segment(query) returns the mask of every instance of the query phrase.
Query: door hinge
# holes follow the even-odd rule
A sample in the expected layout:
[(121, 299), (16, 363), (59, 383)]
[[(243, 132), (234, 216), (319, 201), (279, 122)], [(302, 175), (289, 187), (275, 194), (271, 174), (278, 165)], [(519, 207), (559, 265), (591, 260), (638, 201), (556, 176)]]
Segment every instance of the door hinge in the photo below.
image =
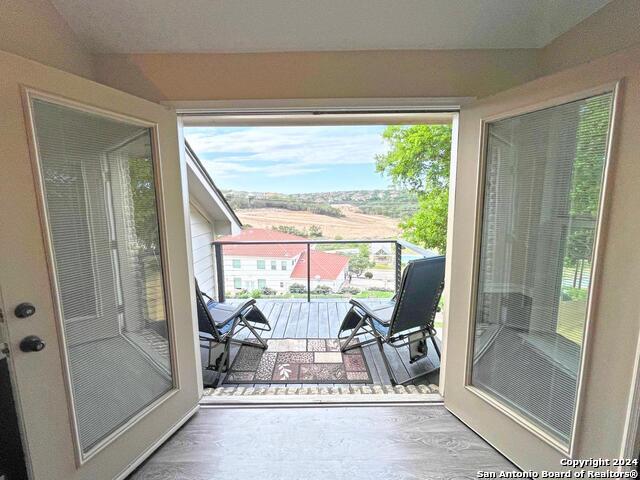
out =
[(0, 323), (3, 323), (4, 321), (4, 314), (2, 309), (0, 307)]

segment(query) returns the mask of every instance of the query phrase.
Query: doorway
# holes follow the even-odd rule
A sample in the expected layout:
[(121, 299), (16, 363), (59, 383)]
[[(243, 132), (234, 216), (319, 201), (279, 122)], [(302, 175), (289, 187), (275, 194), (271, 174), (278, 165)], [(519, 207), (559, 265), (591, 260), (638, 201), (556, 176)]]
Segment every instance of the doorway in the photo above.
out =
[[(274, 330), (263, 334), (272, 344), (289, 339), (333, 341), (338, 336), (343, 319), (351, 312), (351, 299), (373, 302), (377, 305), (389, 304), (400, 286), (404, 269), (411, 261), (444, 253), (446, 249), (449, 171), (455, 147), (454, 135), (457, 130), (457, 114), (454, 108), (414, 110), (361, 110), (357, 113), (326, 110), (313, 114), (298, 112), (283, 113), (274, 111), (249, 114), (231, 111), (190, 114), (183, 111), (182, 122), (185, 139), (208, 167), (212, 177), (246, 225), (241, 235), (218, 238), (213, 244), (217, 284), (216, 292), (205, 292), (219, 300), (235, 305), (254, 297)], [(446, 168), (443, 189), (426, 193), (415, 186), (429, 176), (426, 160), (419, 173), (396, 177), (398, 188), (389, 195), (387, 191), (363, 192), (354, 187), (349, 191), (332, 191), (330, 187), (316, 187), (315, 193), (300, 192), (303, 177), (285, 177), (294, 190), (280, 192), (267, 167), (262, 182), (268, 192), (250, 191), (222, 178), (234, 166), (242, 173), (260, 169), (248, 162), (229, 164), (245, 152), (233, 151), (234, 144), (244, 144), (250, 140), (254, 151), (261, 149), (255, 138), (267, 138), (272, 144), (286, 137), (293, 140), (313, 129), (323, 129), (334, 143), (342, 135), (348, 136), (353, 145), (359, 144), (358, 131), (376, 130), (380, 144), (387, 142), (386, 148), (400, 150), (417, 137), (425, 143), (434, 162), (433, 169)], [(245, 346), (231, 348), (230, 374), (222, 375), (220, 382), (229, 391), (262, 394), (266, 392), (344, 393), (352, 392), (393, 392), (394, 383), (405, 383), (411, 386), (410, 393), (437, 395), (440, 391), (440, 352), (446, 315), (440, 307), (436, 313), (437, 345), (425, 344), (424, 355), (408, 344), (399, 349), (386, 346), (384, 358), (375, 343), (363, 348), (363, 372), (352, 372), (368, 379), (361, 384), (336, 381), (300, 382), (299, 374), (285, 370), (289, 381), (250, 382), (257, 371), (237, 369), (236, 358), (250, 357)], [(423, 216), (435, 215), (431, 205), (439, 202), (439, 238), (430, 244), (418, 235), (417, 211), (423, 207)], [(357, 172), (351, 167), (347, 153), (335, 162), (334, 184), (358, 184)], [(206, 369), (210, 354), (203, 352), (205, 386), (210, 386), (219, 374)], [(282, 161), (267, 165), (282, 175), (293, 165), (280, 154)], [(354, 214), (362, 223), (359, 230), (338, 230), (349, 222)], [(328, 151), (327, 147), (310, 135), (309, 150)], [(393, 226), (394, 231), (375, 234), (378, 220)], [(401, 237), (409, 233), (394, 229), (401, 223), (418, 239), (413, 243)], [(390, 173), (393, 167), (380, 158), (379, 169)], [(339, 263), (334, 277), (329, 278), (328, 267)], [(279, 156), (272, 150), (260, 152), (263, 156)], [(438, 165), (438, 156), (447, 157)], [(363, 199), (365, 193), (377, 197)], [(230, 138), (227, 143), (215, 137)], [(302, 354), (310, 357), (312, 353), (305, 350)], [(219, 348), (212, 358), (222, 354)]]

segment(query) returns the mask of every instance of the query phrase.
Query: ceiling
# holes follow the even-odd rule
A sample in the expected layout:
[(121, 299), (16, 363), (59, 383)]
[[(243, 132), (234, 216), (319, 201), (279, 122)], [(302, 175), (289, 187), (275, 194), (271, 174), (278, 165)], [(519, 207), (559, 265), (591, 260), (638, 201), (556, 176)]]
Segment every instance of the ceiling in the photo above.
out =
[(461, 49), (540, 48), (605, 5), (610, 0), (134, 0), (50, 0), (84, 43), (95, 53), (198, 52), (265, 52), (399, 49)]

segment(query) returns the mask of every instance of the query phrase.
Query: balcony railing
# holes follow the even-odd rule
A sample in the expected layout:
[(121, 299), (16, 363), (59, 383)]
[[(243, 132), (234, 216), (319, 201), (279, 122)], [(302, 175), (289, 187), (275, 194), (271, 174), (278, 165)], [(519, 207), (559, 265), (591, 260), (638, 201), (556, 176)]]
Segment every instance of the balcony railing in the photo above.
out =
[(306, 298), (308, 303), (314, 298), (348, 298), (352, 296), (383, 298), (391, 298), (399, 287), (404, 266), (411, 259), (433, 256), (433, 252), (399, 239), (360, 240), (301, 240), (279, 241), (215, 241), (211, 244), (214, 250), (218, 301), (224, 301), (228, 297), (244, 298), (250, 296), (265, 296), (271, 298)]

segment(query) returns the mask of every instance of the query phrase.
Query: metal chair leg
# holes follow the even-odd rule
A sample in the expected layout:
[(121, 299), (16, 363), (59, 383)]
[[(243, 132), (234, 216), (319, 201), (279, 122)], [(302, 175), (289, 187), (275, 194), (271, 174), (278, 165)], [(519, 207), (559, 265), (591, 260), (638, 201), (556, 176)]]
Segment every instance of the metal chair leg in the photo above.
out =
[(431, 338), (434, 348), (438, 357), (441, 358), (441, 353), (436, 341), (435, 336), (432, 335)]
[(392, 385), (394, 386), (399, 385), (392, 370), (385, 352), (384, 351), (384, 345), (380, 337), (376, 337), (377, 344), (387, 371)]
[[(244, 320), (242, 322), (244, 326), (245, 326), (249, 329), (256, 339), (260, 344), (262, 349), (267, 349), (268, 346), (266, 341), (261, 337), (253, 326), (251, 326), (249, 322)], [(259, 345), (253, 344), (254, 346), (258, 346)]]
[[(354, 329), (353, 327), (351, 334), (347, 338), (346, 342), (340, 345), (341, 351), (344, 352), (356, 348), (360, 346), (360, 342), (356, 344), (349, 346), (350, 342), (354, 339), (356, 335), (365, 322), (365, 317), (363, 317), (358, 323)], [(339, 339), (340, 341), (340, 336)]]

